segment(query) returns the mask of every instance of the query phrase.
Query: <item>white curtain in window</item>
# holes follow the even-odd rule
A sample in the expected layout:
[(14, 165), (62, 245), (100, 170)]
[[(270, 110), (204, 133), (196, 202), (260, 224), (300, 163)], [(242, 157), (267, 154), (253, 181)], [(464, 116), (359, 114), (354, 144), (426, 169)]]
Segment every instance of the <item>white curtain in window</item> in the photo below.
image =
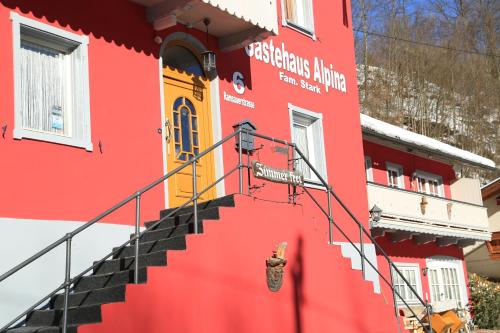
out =
[[(307, 128), (298, 124), (294, 124), (293, 127), (293, 141), (297, 146), (306, 158), (309, 159), (308, 139), (307, 134)], [(305, 162), (301, 158), (296, 165), (297, 170), (303, 173), (304, 178), (310, 178), (310, 169)], [(297, 154), (296, 154), (295, 158), (301, 157)]]
[[(326, 180), (326, 166), (324, 153), (325, 149), (324, 145), (323, 130), (322, 122), (320, 120), (316, 119), (311, 125), (312, 130), (313, 134), (314, 146), (316, 147), (314, 157), (313, 165), (320, 175)], [(317, 176), (313, 174), (313, 178), (317, 178)]]
[(312, 5), (312, 1), (310, 0), (298, 0), (299, 4), (297, 5), (300, 7), (299, 12), (298, 18), (299, 22), (297, 22), (299, 25), (311, 31), (313, 30), (313, 24)]
[(67, 106), (64, 99), (65, 93), (65, 77), (64, 54), (56, 50), (28, 42), (22, 41), (20, 53), (21, 89), (21, 104), (22, 124), (23, 128), (45, 132), (62, 134), (66, 134), (65, 115)]
[(296, 24), (296, 25), (312, 32), (314, 28), (313, 20), (312, 5), (312, 0), (284, 0), (285, 12), (286, 21)]

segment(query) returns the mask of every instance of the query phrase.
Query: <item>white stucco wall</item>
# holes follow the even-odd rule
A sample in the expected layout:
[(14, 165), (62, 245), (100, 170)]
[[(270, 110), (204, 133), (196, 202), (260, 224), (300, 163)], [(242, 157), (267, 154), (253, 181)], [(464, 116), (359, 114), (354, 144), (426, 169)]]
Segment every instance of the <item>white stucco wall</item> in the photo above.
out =
[(484, 202), (484, 206), (486, 206), (488, 215), (490, 230), (492, 232), (500, 232), (500, 205), (497, 205), (496, 200), (496, 194), (485, 201)]
[[(65, 246), (61, 245), (32, 264), (0, 283), (0, 328), (64, 282), (65, 252)], [(84, 222), (31, 220), (0, 218), (0, 233), (3, 237), (0, 243), (0, 274), (4, 273), (69, 232), (80, 226)], [(97, 223), (74, 238), (72, 249), (72, 277), (90, 266), (93, 262), (101, 259), (115, 247), (125, 242), (134, 231), (134, 227), (105, 223)]]

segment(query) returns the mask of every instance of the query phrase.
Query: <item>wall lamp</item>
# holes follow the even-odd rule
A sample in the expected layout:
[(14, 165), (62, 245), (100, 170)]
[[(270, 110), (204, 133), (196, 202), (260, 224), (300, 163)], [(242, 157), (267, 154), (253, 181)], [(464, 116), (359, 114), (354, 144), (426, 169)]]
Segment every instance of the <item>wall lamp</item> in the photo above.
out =
[(382, 209), (381, 209), (376, 205), (375, 205), (369, 210), (370, 216), (372, 221), (376, 222), (380, 221), (382, 213)]
[(422, 271), (423, 276), (427, 276), (427, 275), (429, 268), (428, 267), (424, 267), (423, 266)]
[[(203, 66), (204, 70), (208, 73), (215, 71), (216, 67), (216, 53), (207, 49), (207, 51), (201, 53), (202, 58), (203, 62)], [(206, 28), (206, 45), (208, 49), (208, 38), (209, 34), (208, 31), (208, 27), (210, 24), (210, 19), (208, 18), (204, 18), (203, 22)]]

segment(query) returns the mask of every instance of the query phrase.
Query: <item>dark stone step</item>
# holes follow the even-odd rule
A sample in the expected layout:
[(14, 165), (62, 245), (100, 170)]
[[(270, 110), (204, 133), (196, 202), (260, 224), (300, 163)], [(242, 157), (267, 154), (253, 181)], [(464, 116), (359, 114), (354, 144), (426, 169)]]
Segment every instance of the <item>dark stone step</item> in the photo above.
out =
[[(198, 210), (214, 208), (215, 207), (234, 207), (235, 205), (234, 199), (234, 195), (228, 195), (223, 197), (212, 200), (207, 201), (198, 203)], [(191, 213), (193, 209), (192, 205), (182, 208), (176, 212), (174, 216), (185, 214), (187, 213)], [(177, 208), (169, 208), (160, 212), (160, 218), (168, 215), (168, 214), (172, 212)]]
[[(109, 260), (106, 261), (94, 268), (94, 274), (103, 274), (129, 270), (134, 268), (135, 257), (128, 257), (126, 258), (121, 258)], [(139, 256), (139, 267), (156, 266), (166, 266), (167, 264), (166, 251), (160, 251)]]
[[(62, 327), (58, 326), (34, 326), (30, 327), (24, 326), (22, 327), (16, 328), (8, 330), (5, 332), (12, 333), (62, 333), (63, 331)], [(77, 327), (79, 326), (72, 325), (68, 325), (66, 333), (77, 333)]]
[[(177, 237), (148, 242), (139, 242), (139, 255), (147, 254), (153, 252), (171, 250), (186, 250), (186, 240), (184, 235)], [(113, 257), (116, 258), (133, 257), (135, 254), (135, 245), (127, 246), (117, 252)], [(117, 250), (115, 248), (113, 251)]]
[[(170, 228), (147, 231), (144, 233), (140, 239), (141, 244), (142, 243), (176, 237), (183, 236), (194, 233), (194, 223), (185, 224), (176, 226)], [(198, 232), (203, 234), (203, 222), (201, 219), (198, 224)], [(130, 238), (132, 238), (136, 235), (131, 233)], [(135, 244), (135, 241), (132, 241), (131, 244)]]
[[(129, 283), (134, 283), (134, 272), (133, 268), (132, 270), (126, 270), (112, 273), (102, 274), (98, 275), (98, 274), (86, 276), (83, 277), (76, 282), (75, 283), (73, 288), (74, 292), (79, 292), (91, 290), (122, 285)], [(147, 271), (146, 267), (139, 268), (139, 283), (143, 283), (147, 282)]]
[[(186, 224), (194, 223), (194, 214), (190, 213), (189, 214), (185, 214), (169, 218), (167, 218), (161, 222), (150, 230), (166, 229), (181, 225)], [(218, 208), (208, 208), (210, 209), (198, 210), (198, 221), (205, 220), (212, 220), (219, 219), (219, 212)], [(144, 225), (148, 228), (159, 221), (152, 221), (150, 222), (146, 222)]]
[[(125, 285), (120, 285), (122, 286), (117, 286), (92, 290), (88, 291), (74, 293), (70, 293), (68, 303), (69, 307), (96, 305), (119, 302), (123, 302), (125, 299), (125, 293), (126, 289)], [(52, 309), (64, 309), (64, 294), (57, 294), (52, 297), (50, 304)]]
[[(95, 323), (101, 322), (101, 309), (99, 305), (95, 305), (91, 306), (86, 306), (71, 308), (68, 309), (68, 324), (71, 325)], [(63, 310), (33, 310), (27, 317), (26, 326), (60, 326), (63, 322)]]

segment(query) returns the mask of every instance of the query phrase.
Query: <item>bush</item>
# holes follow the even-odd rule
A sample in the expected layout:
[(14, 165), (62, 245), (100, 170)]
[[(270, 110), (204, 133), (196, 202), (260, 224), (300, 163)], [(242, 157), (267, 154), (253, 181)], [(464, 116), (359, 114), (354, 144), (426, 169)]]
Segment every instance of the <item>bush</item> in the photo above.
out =
[(484, 329), (495, 329), (499, 328), (500, 308), (500, 284), (489, 281), (482, 277), (476, 274), (472, 274), (469, 278), (470, 298), (469, 304), (474, 323), (478, 327)]

